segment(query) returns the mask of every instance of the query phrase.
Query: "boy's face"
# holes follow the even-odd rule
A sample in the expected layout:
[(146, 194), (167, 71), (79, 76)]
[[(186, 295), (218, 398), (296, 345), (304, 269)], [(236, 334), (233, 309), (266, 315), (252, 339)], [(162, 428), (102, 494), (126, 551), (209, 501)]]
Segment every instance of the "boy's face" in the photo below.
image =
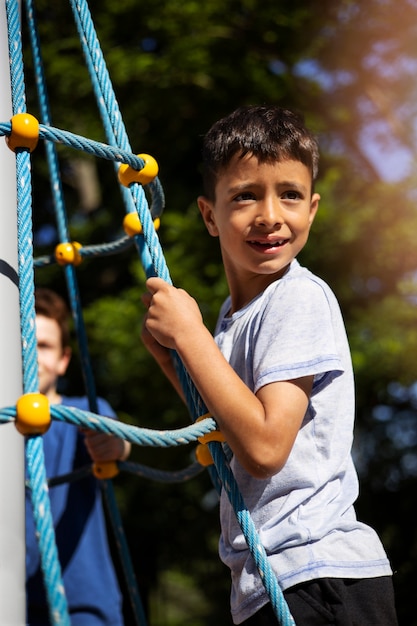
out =
[(38, 355), (39, 391), (47, 396), (56, 394), (56, 388), (58, 377), (64, 375), (69, 363), (71, 352), (69, 348), (63, 349), (62, 344), (61, 331), (59, 325), (56, 320), (40, 315), (36, 315), (36, 332)]
[(320, 196), (312, 193), (312, 181), (309, 169), (302, 162), (290, 160), (270, 163), (259, 163), (256, 157), (249, 155), (242, 158), (234, 157), (228, 167), (217, 180), (214, 203), (203, 197), (198, 198), (199, 207), (210, 234), (219, 237), (223, 260), (234, 307), (239, 308), (248, 302), (275, 280), (281, 277), (304, 246), (308, 238), (310, 228), (316, 214)]

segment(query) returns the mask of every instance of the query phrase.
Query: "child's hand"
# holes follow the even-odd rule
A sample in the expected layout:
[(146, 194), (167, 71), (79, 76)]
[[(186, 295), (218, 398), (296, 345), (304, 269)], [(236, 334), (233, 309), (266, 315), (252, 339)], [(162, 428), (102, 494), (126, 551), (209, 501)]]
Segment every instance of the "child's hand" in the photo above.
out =
[(142, 301), (148, 310), (143, 322), (141, 337), (144, 344), (156, 361), (181, 398), (185, 402), (184, 392), (176, 371), (170, 347), (175, 348), (175, 339), (178, 335), (175, 329), (179, 327), (183, 332), (186, 322), (185, 308), (183, 302), (188, 305), (192, 302), (197, 310), (197, 317), (201, 321), (201, 315), (195, 302), (183, 291), (174, 288), (161, 279), (153, 278), (147, 281), (148, 292), (142, 295)]
[[(141, 338), (143, 343), (148, 351), (154, 358), (157, 363), (162, 366), (171, 360), (170, 350), (164, 346), (161, 345), (148, 330), (146, 326), (148, 314), (144, 318), (141, 333)], [(141, 298), (143, 303), (148, 310), (153, 296), (150, 293), (146, 291)]]
[(98, 432), (88, 429), (83, 429), (85, 437), (85, 444), (88, 452), (94, 462), (105, 462), (121, 460), (125, 460), (129, 455), (131, 447), (130, 443), (113, 435)]
[[(162, 279), (158, 278), (149, 278), (146, 284), (149, 292), (147, 297), (149, 298), (148, 311), (145, 321), (145, 328), (154, 338), (159, 344), (167, 348), (176, 349), (178, 338), (187, 334), (188, 330), (196, 324), (202, 324), (202, 317), (196, 301), (184, 290), (175, 288)], [(146, 346), (150, 344), (149, 338), (144, 337)]]

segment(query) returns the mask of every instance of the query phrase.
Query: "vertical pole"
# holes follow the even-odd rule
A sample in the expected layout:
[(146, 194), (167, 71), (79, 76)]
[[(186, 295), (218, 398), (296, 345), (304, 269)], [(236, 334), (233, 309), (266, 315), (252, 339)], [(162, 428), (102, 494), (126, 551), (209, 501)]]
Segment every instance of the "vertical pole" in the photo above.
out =
[[(24, 511), (24, 439), (16, 430), (14, 424), (2, 424), (0, 428), (0, 623), (9, 626), (23, 626), (25, 622), (25, 534)], [(0, 407), (14, 406), (22, 391), (22, 376), (19, 298), (17, 279), (17, 250), (16, 171), (14, 154), (8, 149), (4, 138), (0, 136)], [(0, 122), (6, 122), (10, 120), (12, 112), (6, 12), (4, 0), (0, 0)]]

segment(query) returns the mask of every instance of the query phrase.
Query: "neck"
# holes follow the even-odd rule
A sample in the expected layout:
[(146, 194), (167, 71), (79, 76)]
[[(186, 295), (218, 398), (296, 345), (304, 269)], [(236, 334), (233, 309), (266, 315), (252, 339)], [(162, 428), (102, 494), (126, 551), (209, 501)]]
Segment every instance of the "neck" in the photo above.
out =
[(50, 404), (60, 404), (62, 399), (62, 395), (58, 394), (56, 390), (51, 390), (46, 393), (46, 397), (48, 398)]
[(282, 277), (287, 272), (289, 265), (285, 269), (285, 270), (273, 275), (256, 275), (251, 278), (247, 276), (246, 281), (237, 280), (233, 280), (233, 277), (228, 276), (228, 282), (231, 299), (231, 304), (230, 315), (241, 309), (254, 299), (261, 293), (271, 284)]

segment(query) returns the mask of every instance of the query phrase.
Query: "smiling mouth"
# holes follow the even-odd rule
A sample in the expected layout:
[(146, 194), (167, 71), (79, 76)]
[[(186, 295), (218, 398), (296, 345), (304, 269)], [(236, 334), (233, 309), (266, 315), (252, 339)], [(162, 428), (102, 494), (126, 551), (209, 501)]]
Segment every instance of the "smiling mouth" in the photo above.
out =
[(271, 250), (284, 246), (290, 240), (286, 239), (284, 240), (272, 242), (265, 242), (250, 240), (248, 243), (253, 247), (264, 250)]

